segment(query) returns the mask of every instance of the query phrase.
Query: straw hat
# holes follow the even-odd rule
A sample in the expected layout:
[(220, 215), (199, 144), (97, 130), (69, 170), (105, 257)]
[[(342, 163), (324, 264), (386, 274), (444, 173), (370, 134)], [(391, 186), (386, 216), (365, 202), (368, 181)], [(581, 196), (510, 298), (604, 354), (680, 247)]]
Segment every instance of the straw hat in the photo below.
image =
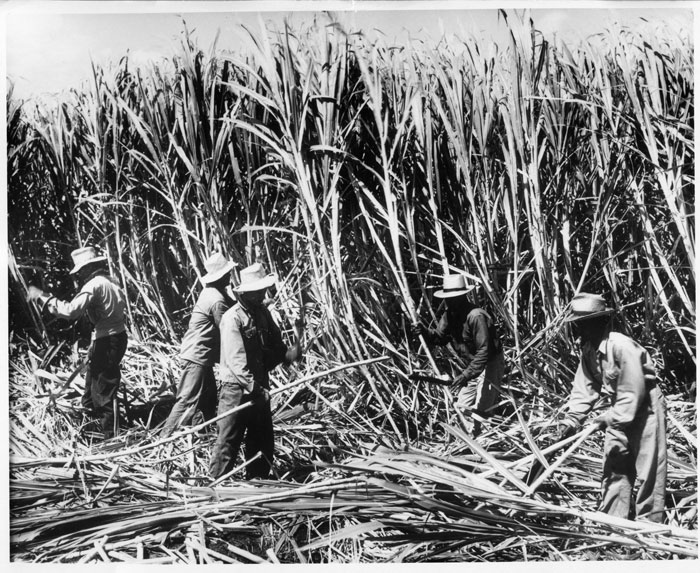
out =
[(204, 266), (207, 272), (208, 273), (201, 278), (202, 284), (207, 285), (213, 283), (224, 277), (228, 273), (238, 264), (224, 257), (222, 253), (217, 252), (212, 255), (204, 262)]
[(464, 276), (460, 274), (455, 274), (451, 275), (445, 275), (443, 279), (443, 285), (442, 289), (435, 292), (434, 295), (437, 298), (447, 298), (454, 297), (468, 293), (476, 287), (472, 286), (467, 286)]
[(264, 290), (274, 285), (277, 280), (277, 275), (273, 274), (265, 274), (263, 267), (260, 263), (256, 263), (240, 271), (240, 284), (232, 289), (237, 293), (250, 292)]
[(84, 267), (90, 264), (106, 261), (108, 257), (98, 255), (95, 247), (89, 246), (87, 247), (80, 248), (71, 252), (71, 256), (73, 260), (74, 266), (70, 273), (71, 275), (76, 273)]
[(607, 307), (604, 299), (601, 295), (586, 293), (579, 293), (572, 298), (570, 305), (570, 314), (565, 319), (566, 323), (600, 316), (609, 315), (615, 311), (611, 308)]

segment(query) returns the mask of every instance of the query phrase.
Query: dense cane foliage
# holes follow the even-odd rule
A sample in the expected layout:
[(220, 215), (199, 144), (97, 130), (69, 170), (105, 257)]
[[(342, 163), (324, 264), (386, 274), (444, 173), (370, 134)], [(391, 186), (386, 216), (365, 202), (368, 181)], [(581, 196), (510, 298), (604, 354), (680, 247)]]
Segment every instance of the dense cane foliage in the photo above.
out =
[[(338, 422), (337, 432), (364, 431), (394, 443), (427, 437), (450, 420), (438, 388), (414, 389), (404, 373), (433, 364), (433, 357), (407, 335), (411, 320), (433, 321), (437, 308), (431, 294), (444, 272), (463, 270), (480, 285), (472, 296), (495, 315), (507, 349), (509, 384), (527, 415), (549, 416), (565, 398), (576, 363), (576, 347), (560, 318), (574, 292), (601, 292), (617, 310), (617, 325), (653, 352), (664, 392), (692, 402), (695, 390), (694, 159), (693, 46), (687, 38), (639, 35), (623, 28), (589, 45), (567, 46), (542, 36), (532, 23), (505, 14), (512, 38), (508, 46), (487, 45), (469, 37), (403, 51), (320, 22), (305, 30), (252, 31), (249, 50), (236, 53), (200, 49), (188, 34), (169, 65), (133, 69), (125, 57), (114, 71), (96, 68), (90, 85), (70, 92), (50, 106), (8, 98), (10, 326), (16, 344), (29, 334), (33, 347), (56, 348), (56, 342), (73, 340), (61, 322), (48, 323), (24, 302), (26, 283), (39, 284), (60, 297), (71, 297), (70, 251), (78, 245), (96, 244), (108, 254), (111, 269), (129, 294), (129, 331), (136, 347), (168, 349), (173, 356), (198, 290), (203, 260), (217, 248), (244, 265), (260, 260), (281, 277), (274, 308), (287, 328), (302, 304), (307, 311), (307, 369), (387, 355), (389, 361), (362, 367), (351, 382), (304, 390)], [(174, 380), (163, 357), (151, 370), (125, 376), (134, 394), (155, 396)], [(436, 352), (437, 368), (450, 371), (451, 353)], [(159, 389), (142, 390), (147, 373), (163, 381)], [(320, 438), (307, 446), (319, 456), (327, 446)], [(687, 515), (677, 523), (692, 526), (696, 517)], [(491, 558), (519, 558), (507, 550)], [(323, 560), (345, 560), (330, 553)]]
[[(381, 339), (394, 332), (399, 315), (374, 311), (394, 302), (410, 316), (427, 315), (428, 291), (446, 268), (463, 269), (486, 284), (479, 296), (495, 313), (518, 356), (543, 328), (555, 321), (576, 289), (603, 292), (620, 311), (621, 326), (661, 354), (668, 382), (687, 390), (694, 371), (693, 85), (691, 47), (643, 39), (625, 31), (596, 48), (555, 46), (532, 29), (515, 22), (510, 46), (500, 51), (467, 38), (432, 51), (399, 52), (320, 25), (301, 34), (253, 34), (254, 50), (243, 62), (234, 54), (204, 53), (187, 38), (171, 69), (131, 69), (126, 58), (111, 76), (96, 68), (90, 89), (72, 92), (51, 109), (9, 100), (10, 245), (18, 266), (28, 279), (60, 282), (47, 285), (67, 296), (62, 280), (74, 245), (96, 243), (108, 252), (113, 270), (129, 291), (132, 330), (140, 338), (159, 332), (166, 340), (177, 340), (205, 255), (219, 247), (242, 263), (262, 259), (327, 315), (326, 330), (334, 339), (343, 320), (344, 341), (323, 340), (344, 356), (367, 354), (365, 328)], [(20, 306), (13, 306), (12, 325), (25, 318)]]

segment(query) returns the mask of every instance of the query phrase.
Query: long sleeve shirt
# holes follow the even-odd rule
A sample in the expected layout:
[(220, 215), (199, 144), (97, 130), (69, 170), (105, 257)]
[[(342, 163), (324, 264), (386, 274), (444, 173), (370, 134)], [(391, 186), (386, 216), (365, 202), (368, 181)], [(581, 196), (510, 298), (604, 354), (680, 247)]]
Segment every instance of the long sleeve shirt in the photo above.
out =
[(444, 313), (439, 321), (437, 329), (428, 332), (427, 338), (432, 342), (443, 345), (451, 341), (455, 348), (466, 361), (467, 366), (462, 375), (465, 381), (475, 378), (483, 372), (488, 362), (497, 356), (502, 350), (501, 342), (492, 319), (486, 311), (476, 306), (461, 313)]
[(267, 308), (263, 306), (250, 309), (238, 302), (223, 315), (220, 326), (221, 342), (221, 356), (219, 376), (223, 382), (234, 382), (251, 393), (260, 388), (269, 389), (269, 372), (285, 360), (287, 348), (282, 339), (281, 333)]
[(610, 332), (596, 348), (589, 344), (583, 347), (580, 363), (575, 376), (570, 397), (567, 406), (567, 418), (579, 426), (602, 394), (610, 395), (611, 407), (604, 415), (605, 425), (618, 429), (623, 429), (632, 422), (639, 412), (649, 391), (657, 384), (654, 366), (646, 350), (632, 339), (620, 333)]
[(223, 316), (233, 303), (225, 291), (210, 287), (205, 287), (200, 294), (191, 315), (187, 331), (182, 339), (180, 354), (181, 358), (203, 366), (211, 366), (219, 361), (220, 343), (220, 324)]
[(49, 312), (61, 318), (74, 320), (85, 314), (94, 326), (93, 338), (97, 339), (120, 333), (125, 331), (125, 318), (126, 300), (122, 289), (110, 278), (102, 274), (98, 274), (91, 277), (71, 301), (62, 301), (54, 297), (49, 299), (46, 306)]

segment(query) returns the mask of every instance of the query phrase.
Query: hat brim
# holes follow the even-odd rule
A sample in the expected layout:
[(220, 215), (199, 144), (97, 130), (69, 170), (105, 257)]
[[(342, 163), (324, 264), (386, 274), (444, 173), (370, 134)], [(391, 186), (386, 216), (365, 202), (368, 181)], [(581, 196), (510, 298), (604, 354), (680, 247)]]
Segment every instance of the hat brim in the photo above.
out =
[(232, 290), (237, 293), (252, 292), (257, 291), (264, 290), (274, 285), (277, 281), (277, 274), (270, 274), (265, 277), (261, 279), (244, 284), (239, 285)]
[(107, 260), (107, 256), (99, 256), (94, 258), (75, 266), (69, 273), (71, 275), (76, 274), (80, 270), (85, 267), (98, 262), (103, 262)]
[(216, 271), (211, 272), (201, 277), (201, 282), (205, 285), (207, 285), (217, 281), (222, 278), (228, 273), (230, 273), (233, 268), (237, 266), (235, 262), (229, 261), (227, 265)]
[(584, 314), (571, 314), (564, 318), (564, 322), (570, 323), (589, 319), (612, 314), (615, 310), (611, 308), (606, 308), (605, 310)]
[(476, 287), (471, 287), (469, 288), (454, 290), (446, 291), (441, 289), (435, 292), (433, 296), (437, 298), (450, 298), (466, 294), (472, 291)]

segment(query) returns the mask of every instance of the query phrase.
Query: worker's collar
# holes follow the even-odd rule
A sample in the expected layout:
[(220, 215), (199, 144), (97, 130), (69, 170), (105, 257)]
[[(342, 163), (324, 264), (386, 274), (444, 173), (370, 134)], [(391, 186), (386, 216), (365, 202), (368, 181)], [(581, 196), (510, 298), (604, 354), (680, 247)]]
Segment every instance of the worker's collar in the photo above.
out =
[(609, 333), (606, 333), (606, 334), (603, 338), (599, 344), (597, 348), (597, 352), (602, 355), (607, 355), (607, 350), (609, 335)]

